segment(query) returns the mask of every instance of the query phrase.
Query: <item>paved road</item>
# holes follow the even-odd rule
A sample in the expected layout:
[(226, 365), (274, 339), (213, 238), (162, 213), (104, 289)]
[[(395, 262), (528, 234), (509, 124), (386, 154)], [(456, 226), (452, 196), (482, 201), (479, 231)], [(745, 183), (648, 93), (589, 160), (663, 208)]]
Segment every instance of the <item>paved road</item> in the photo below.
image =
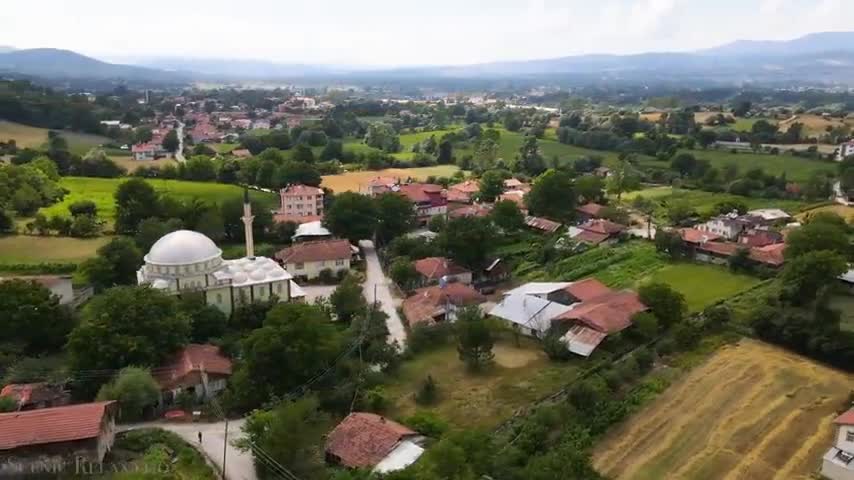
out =
[(337, 286), (331, 285), (301, 285), (301, 287), (306, 294), (306, 302), (314, 304), (318, 298), (325, 297), (327, 300), (335, 290)]
[(369, 302), (373, 301), (375, 290), (377, 300), (381, 305), (382, 311), (388, 316), (387, 323), (389, 334), (388, 342), (392, 343), (396, 341), (401, 350), (406, 344), (406, 332), (397, 310), (389, 288), (390, 280), (384, 275), (373, 242), (368, 240), (363, 240), (358, 243), (364, 254), (366, 261), (366, 280), (363, 285), (364, 295)]
[(175, 154), (175, 160), (182, 163), (185, 162), (185, 158), (183, 154), (184, 140), (184, 135), (183, 131), (184, 127), (184, 123), (178, 122), (178, 128), (177, 126), (176, 131), (179, 141), (179, 145), (178, 149)]
[[(151, 427), (163, 429), (175, 433), (195, 448), (202, 451), (221, 471), (222, 467), (225, 426), (225, 422), (207, 423), (169, 423), (154, 422), (150, 423), (119, 426), (120, 431)], [(244, 418), (229, 422), (228, 436), (229, 442), (226, 453), (226, 480), (257, 480), (253, 459), (251, 452), (244, 452), (233, 446), (231, 441), (243, 437), (242, 427), (245, 422)], [(202, 444), (198, 443), (198, 434), (201, 430), (202, 434)]]

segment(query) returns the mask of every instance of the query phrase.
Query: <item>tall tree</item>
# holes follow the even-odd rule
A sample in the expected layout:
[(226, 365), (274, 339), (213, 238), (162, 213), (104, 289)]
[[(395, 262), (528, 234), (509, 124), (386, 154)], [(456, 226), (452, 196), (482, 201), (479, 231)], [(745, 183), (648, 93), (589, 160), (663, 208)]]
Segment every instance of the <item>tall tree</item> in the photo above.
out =
[(664, 328), (668, 328), (680, 322), (687, 310), (685, 299), (683, 295), (675, 290), (667, 284), (660, 282), (653, 282), (642, 285), (638, 290), (639, 297), (642, 303), (649, 307), (651, 312), (658, 318), (659, 322)]
[(176, 153), (180, 145), (180, 140), (178, 137), (176, 130), (170, 130), (164, 137), (162, 141), (162, 147), (167, 151), (172, 153)]
[(490, 213), (490, 217), (493, 223), (504, 231), (510, 233), (520, 230), (524, 225), (524, 216), (516, 203), (509, 200), (504, 200), (496, 203)]
[(132, 178), (119, 185), (114, 195), (116, 204), (116, 213), (115, 228), (117, 233), (132, 235), (137, 233), (140, 222), (145, 219), (159, 216), (159, 198), (153, 187), (147, 182), (140, 178)]
[(388, 243), (397, 237), (406, 233), (416, 225), (416, 218), (414, 209), (410, 201), (403, 196), (398, 194), (389, 192), (380, 195), (374, 199), (376, 211), (376, 233), (379, 240), (384, 243)]
[(497, 197), (503, 192), (504, 186), (504, 177), (500, 171), (492, 170), (484, 172), (479, 181), (479, 191), (478, 195), (481, 200), (487, 202), (494, 202)]
[(797, 256), (787, 261), (780, 277), (782, 287), (781, 292), (781, 297), (795, 305), (805, 305), (816, 299), (821, 292), (831, 285), (836, 283), (839, 276), (843, 274), (848, 268), (845, 258), (837, 252), (826, 250), (817, 250), (808, 252)]
[(531, 176), (541, 175), (546, 169), (545, 163), (539, 149), (537, 137), (528, 135), (525, 139), (519, 151), (518, 160), (518, 165), (519, 169)]
[(87, 279), (98, 291), (118, 285), (130, 285), (136, 283), (136, 272), (142, 264), (142, 254), (131, 239), (127, 237), (117, 237), (97, 250), (97, 256), (86, 261), (81, 265), (81, 269)]
[(354, 192), (345, 192), (335, 197), (335, 201), (327, 211), (324, 218), (324, 225), (336, 236), (349, 239), (352, 243), (364, 239), (370, 239), (374, 232), (377, 220), (376, 206), (371, 198)]
[(353, 317), (367, 308), (367, 304), (363, 295), (362, 287), (357, 278), (352, 275), (348, 275), (344, 279), (336, 288), (330, 296), (329, 299), (338, 320), (349, 324)]
[(563, 171), (549, 170), (535, 180), (531, 190), (525, 199), (531, 214), (564, 221), (574, 218), (575, 198), (573, 182), (569, 173)]
[(48, 289), (35, 282), (15, 279), (0, 281), (0, 312), (3, 312), (3, 327), (0, 331), (0, 343), (20, 343), (27, 352), (32, 354), (55, 351), (64, 344), (66, 335), (70, 332), (73, 326), (71, 313), (69, 309), (59, 304), (59, 298), (51, 293)]
[(489, 365), (495, 356), (492, 351), (494, 340), (489, 325), (478, 307), (468, 307), (458, 311), (456, 324), (457, 330), (459, 356), (469, 369), (478, 371)]
[(482, 218), (476, 218), (460, 217), (449, 220), (446, 227), (437, 240), (443, 248), (453, 260), (473, 271), (477, 271), (484, 266), (494, 243), (494, 237), (493, 230), (488, 219)]
[(136, 367), (126, 367), (120, 371), (117, 377), (109, 383), (102, 386), (97, 395), (97, 401), (116, 400), (119, 405), (119, 419), (126, 422), (142, 420), (146, 408), (153, 407), (159, 399), (160, 388), (148, 370)]

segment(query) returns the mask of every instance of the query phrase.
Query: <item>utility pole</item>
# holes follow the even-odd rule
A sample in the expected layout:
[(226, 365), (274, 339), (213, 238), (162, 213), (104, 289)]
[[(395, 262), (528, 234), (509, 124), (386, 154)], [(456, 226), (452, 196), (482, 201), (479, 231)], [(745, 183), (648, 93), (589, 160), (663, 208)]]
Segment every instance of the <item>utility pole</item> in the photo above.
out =
[(223, 480), (227, 480), (226, 473), (226, 464), (228, 445), (228, 419), (226, 416), (225, 421), (225, 426), (224, 439), (223, 452), (222, 475)]

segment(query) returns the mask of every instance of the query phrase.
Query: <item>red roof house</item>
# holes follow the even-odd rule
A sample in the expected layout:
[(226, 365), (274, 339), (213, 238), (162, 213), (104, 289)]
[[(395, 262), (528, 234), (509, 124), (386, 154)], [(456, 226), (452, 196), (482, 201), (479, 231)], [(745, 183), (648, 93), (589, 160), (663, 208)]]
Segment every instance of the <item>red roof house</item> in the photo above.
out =
[[(483, 204), (476, 204), (472, 205), (468, 205), (450, 210), (448, 214), (450, 218), (471, 217), (485, 218), (492, 212), (492, 206)], [(449, 197), (449, 203), (451, 200)]]
[(698, 245), (707, 242), (716, 241), (723, 238), (719, 235), (711, 232), (698, 230), (693, 228), (683, 228), (678, 230), (683, 241), (694, 245)]
[(447, 200), (452, 202), (469, 203), (473, 200), (474, 196), (480, 191), (480, 186), (478, 181), (474, 180), (469, 180), (450, 186), (447, 191)]
[(847, 425), (854, 426), (854, 407), (840, 415), (834, 420), (834, 424), (839, 425)]
[(415, 439), (420, 436), (416, 432), (401, 424), (372, 413), (354, 412), (349, 415), (331, 431), (327, 437), (325, 448), (326, 459), (331, 463), (350, 468), (358, 468), (371, 469), (375, 467), (387, 457), (403, 442)]
[(0, 414), (0, 452), (6, 461), (21, 465), (28, 471), (28, 465), (35, 467), (44, 462), (73, 462), (79, 457), (92, 462), (101, 462), (113, 444), (115, 429), (115, 416), (118, 405), (113, 401), (99, 402)]
[(592, 219), (599, 218), (606, 207), (597, 203), (591, 202), (580, 206), (576, 208), (576, 211), (583, 220), (588, 220)]
[(525, 223), (528, 227), (548, 233), (553, 233), (557, 231), (562, 225), (561, 223), (557, 222), (544, 218), (532, 216), (527, 216), (525, 219)]
[(274, 257), (280, 261), (289, 272), (297, 276), (306, 277), (310, 279), (318, 277), (323, 269), (327, 269), (337, 272), (349, 270), (354, 252), (353, 246), (345, 239), (327, 239), (297, 243), (276, 253)]
[(588, 221), (579, 226), (578, 228), (595, 233), (611, 236), (617, 235), (625, 231), (627, 228), (626, 226), (602, 219), (597, 219)]
[(426, 285), (439, 282), (438, 281), (445, 276), (447, 281), (454, 281), (467, 284), (471, 283), (472, 277), (471, 271), (444, 257), (428, 257), (414, 262), (414, 268), (422, 278), (422, 284)]
[(563, 289), (572, 296), (575, 301), (579, 302), (588, 301), (611, 292), (611, 290), (605, 285), (596, 279), (591, 277), (580, 281), (573, 282)]
[[(208, 398), (221, 390), (225, 389), (227, 380), (232, 374), (232, 361), (221, 353), (219, 346), (204, 344), (189, 344), (177, 353), (166, 363), (154, 370), (153, 375), (163, 391), (176, 395), (185, 391), (193, 393), (200, 398)], [(170, 403), (171, 399), (167, 397), (164, 403)]]
[(68, 404), (70, 401), (70, 394), (60, 386), (56, 385), (51, 385), (43, 383), (10, 384), (5, 386), (0, 392), (0, 397), (10, 397), (16, 400), (18, 404), (18, 410), (29, 410), (61, 406)]
[(484, 302), (486, 298), (471, 286), (461, 283), (450, 283), (442, 287), (434, 286), (418, 289), (403, 302), (402, 309), (410, 325), (423, 324), (430, 325), (450, 319), (454, 320), (456, 311), (459, 307), (476, 305)]

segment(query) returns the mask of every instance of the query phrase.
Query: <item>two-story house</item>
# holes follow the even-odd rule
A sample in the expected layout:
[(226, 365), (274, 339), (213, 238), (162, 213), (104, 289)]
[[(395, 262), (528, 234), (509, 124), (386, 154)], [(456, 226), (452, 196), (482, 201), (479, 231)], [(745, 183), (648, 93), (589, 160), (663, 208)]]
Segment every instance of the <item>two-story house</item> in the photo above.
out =
[(305, 223), (305, 221), (313, 221), (322, 218), (324, 211), (324, 193), (321, 188), (297, 184), (291, 184), (280, 190), (280, 209), (276, 216), (277, 221), (294, 221), (297, 223)]
[(835, 419), (834, 422), (838, 429), (834, 446), (829, 449), (823, 457), (821, 475), (831, 480), (854, 480), (854, 407)]

